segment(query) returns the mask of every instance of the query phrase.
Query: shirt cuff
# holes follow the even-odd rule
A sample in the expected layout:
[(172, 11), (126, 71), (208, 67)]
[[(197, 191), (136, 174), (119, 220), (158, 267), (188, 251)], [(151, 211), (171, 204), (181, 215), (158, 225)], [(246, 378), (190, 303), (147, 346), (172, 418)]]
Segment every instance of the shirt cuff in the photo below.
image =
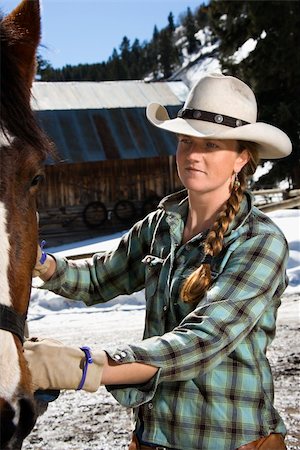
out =
[[(121, 405), (127, 407), (134, 408), (148, 402), (153, 399), (159, 383), (161, 368), (159, 368), (155, 375), (147, 382), (142, 384), (132, 384), (128, 385), (124, 384), (120, 385), (106, 385), (106, 388)], [(129, 346), (121, 349), (104, 349), (111, 359), (120, 364), (135, 362), (143, 362), (137, 360)]]

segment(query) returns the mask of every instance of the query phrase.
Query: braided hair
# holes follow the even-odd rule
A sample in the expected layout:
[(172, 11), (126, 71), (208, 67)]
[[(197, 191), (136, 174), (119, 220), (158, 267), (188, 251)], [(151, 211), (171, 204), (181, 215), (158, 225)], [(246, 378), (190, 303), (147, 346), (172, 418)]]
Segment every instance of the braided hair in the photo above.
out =
[(249, 152), (250, 159), (238, 174), (238, 183), (232, 188), (230, 197), (224, 205), (208, 233), (204, 243), (204, 252), (205, 256), (204, 261), (185, 281), (181, 290), (181, 299), (187, 303), (192, 303), (200, 300), (211, 285), (212, 282), (210, 266), (210, 260), (221, 252), (223, 245), (224, 236), (230, 224), (238, 213), (247, 185), (247, 178), (255, 173), (259, 160), (258, 151), (258, 145), (252, 142), (238, 141), (238, 152), (240, 153), (247, 148)]

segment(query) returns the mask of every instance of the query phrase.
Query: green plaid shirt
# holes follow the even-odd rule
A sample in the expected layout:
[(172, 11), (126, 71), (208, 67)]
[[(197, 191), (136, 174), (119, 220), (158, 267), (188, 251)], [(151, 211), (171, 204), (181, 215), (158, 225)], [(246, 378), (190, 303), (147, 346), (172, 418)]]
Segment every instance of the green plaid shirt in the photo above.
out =
[(199, 234), (186, 243), (181, 244), (183, 230), (188, 208), (186, 190), (164, 198), (158, 209), (136, 224), (121, 240), (117, 250), (101, 255), (95, 255), (92, 263), (85, 262), (80, 264), (59, 260), (55, 276), (43, 287), (70, 298), (83, 300), (89, 305), (106, 301), (120, 294), (129, 294), (145, 288), (146, 304), (146, 318), (143, 342), (107, 350), (110, 356), (119, 363), (142, 362), (159, 367), (159, 372), (145, 385), (108, 386), (109, 390), (122, 405), (136, 408), (136, 430), (145, 442), (180, 450), (232, 450), (271, 432), (286, 433), (284, 424), (273, 404), (273, 382), (266, 351), (275, 334), (276, 313), (287, 282), (285, 269), (288, 257), (288, 245), (282, 233), (273, 222), (253, 205), (250, 194), (246, 193), (239, 212), (225, 236), (224, 247), (219, 256), (212, 260), (213, 285), (197, 305), (184, 304), (178, 296), (183, 281), (203, 260), (203, 234)]

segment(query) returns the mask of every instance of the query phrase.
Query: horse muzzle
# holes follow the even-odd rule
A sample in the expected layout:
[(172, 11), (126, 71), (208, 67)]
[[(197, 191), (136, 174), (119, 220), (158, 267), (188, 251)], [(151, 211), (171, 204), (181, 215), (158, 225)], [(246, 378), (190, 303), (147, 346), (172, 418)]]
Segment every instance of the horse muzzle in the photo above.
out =
[(12, 405), (4, 399), (0, 399), (0, 450), (17, 450), (21, 449), (24, 440), (34, 427), (37, 416), (35, 410), (34, 400), (28, 396), (24, 396), (17, 399), (16, 404)]

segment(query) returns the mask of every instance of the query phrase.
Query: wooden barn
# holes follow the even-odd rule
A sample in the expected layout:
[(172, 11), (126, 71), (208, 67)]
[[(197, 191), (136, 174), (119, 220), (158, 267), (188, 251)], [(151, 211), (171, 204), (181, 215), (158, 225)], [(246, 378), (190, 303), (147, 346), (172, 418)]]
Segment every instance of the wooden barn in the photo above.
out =
[(149, 102), (159, 102), (167, 108), (171, 117), (175, 117), (186, 97), (188, 89), (182, 82), (165, 82), (119, 81), (115, 82), (36, 82), (33, 87), (33, 106), (43, 127), (55, 144), (59, 157), (58, 161), (48, 160), (46, 166), (46, 181), (40, 192), (38, 199), (38, 208), (40, 215), (41, 236), (47, 238), (70, 235), (75, 239), (85, 231), (87, 236), (124, 229), (138, 218), (142, 216), (157, 203), (159, 199), (181, 187), (176, 172), (175, 162), (176, 136), (157, 129), (148, 122), (145, 115), (145, 108)]

